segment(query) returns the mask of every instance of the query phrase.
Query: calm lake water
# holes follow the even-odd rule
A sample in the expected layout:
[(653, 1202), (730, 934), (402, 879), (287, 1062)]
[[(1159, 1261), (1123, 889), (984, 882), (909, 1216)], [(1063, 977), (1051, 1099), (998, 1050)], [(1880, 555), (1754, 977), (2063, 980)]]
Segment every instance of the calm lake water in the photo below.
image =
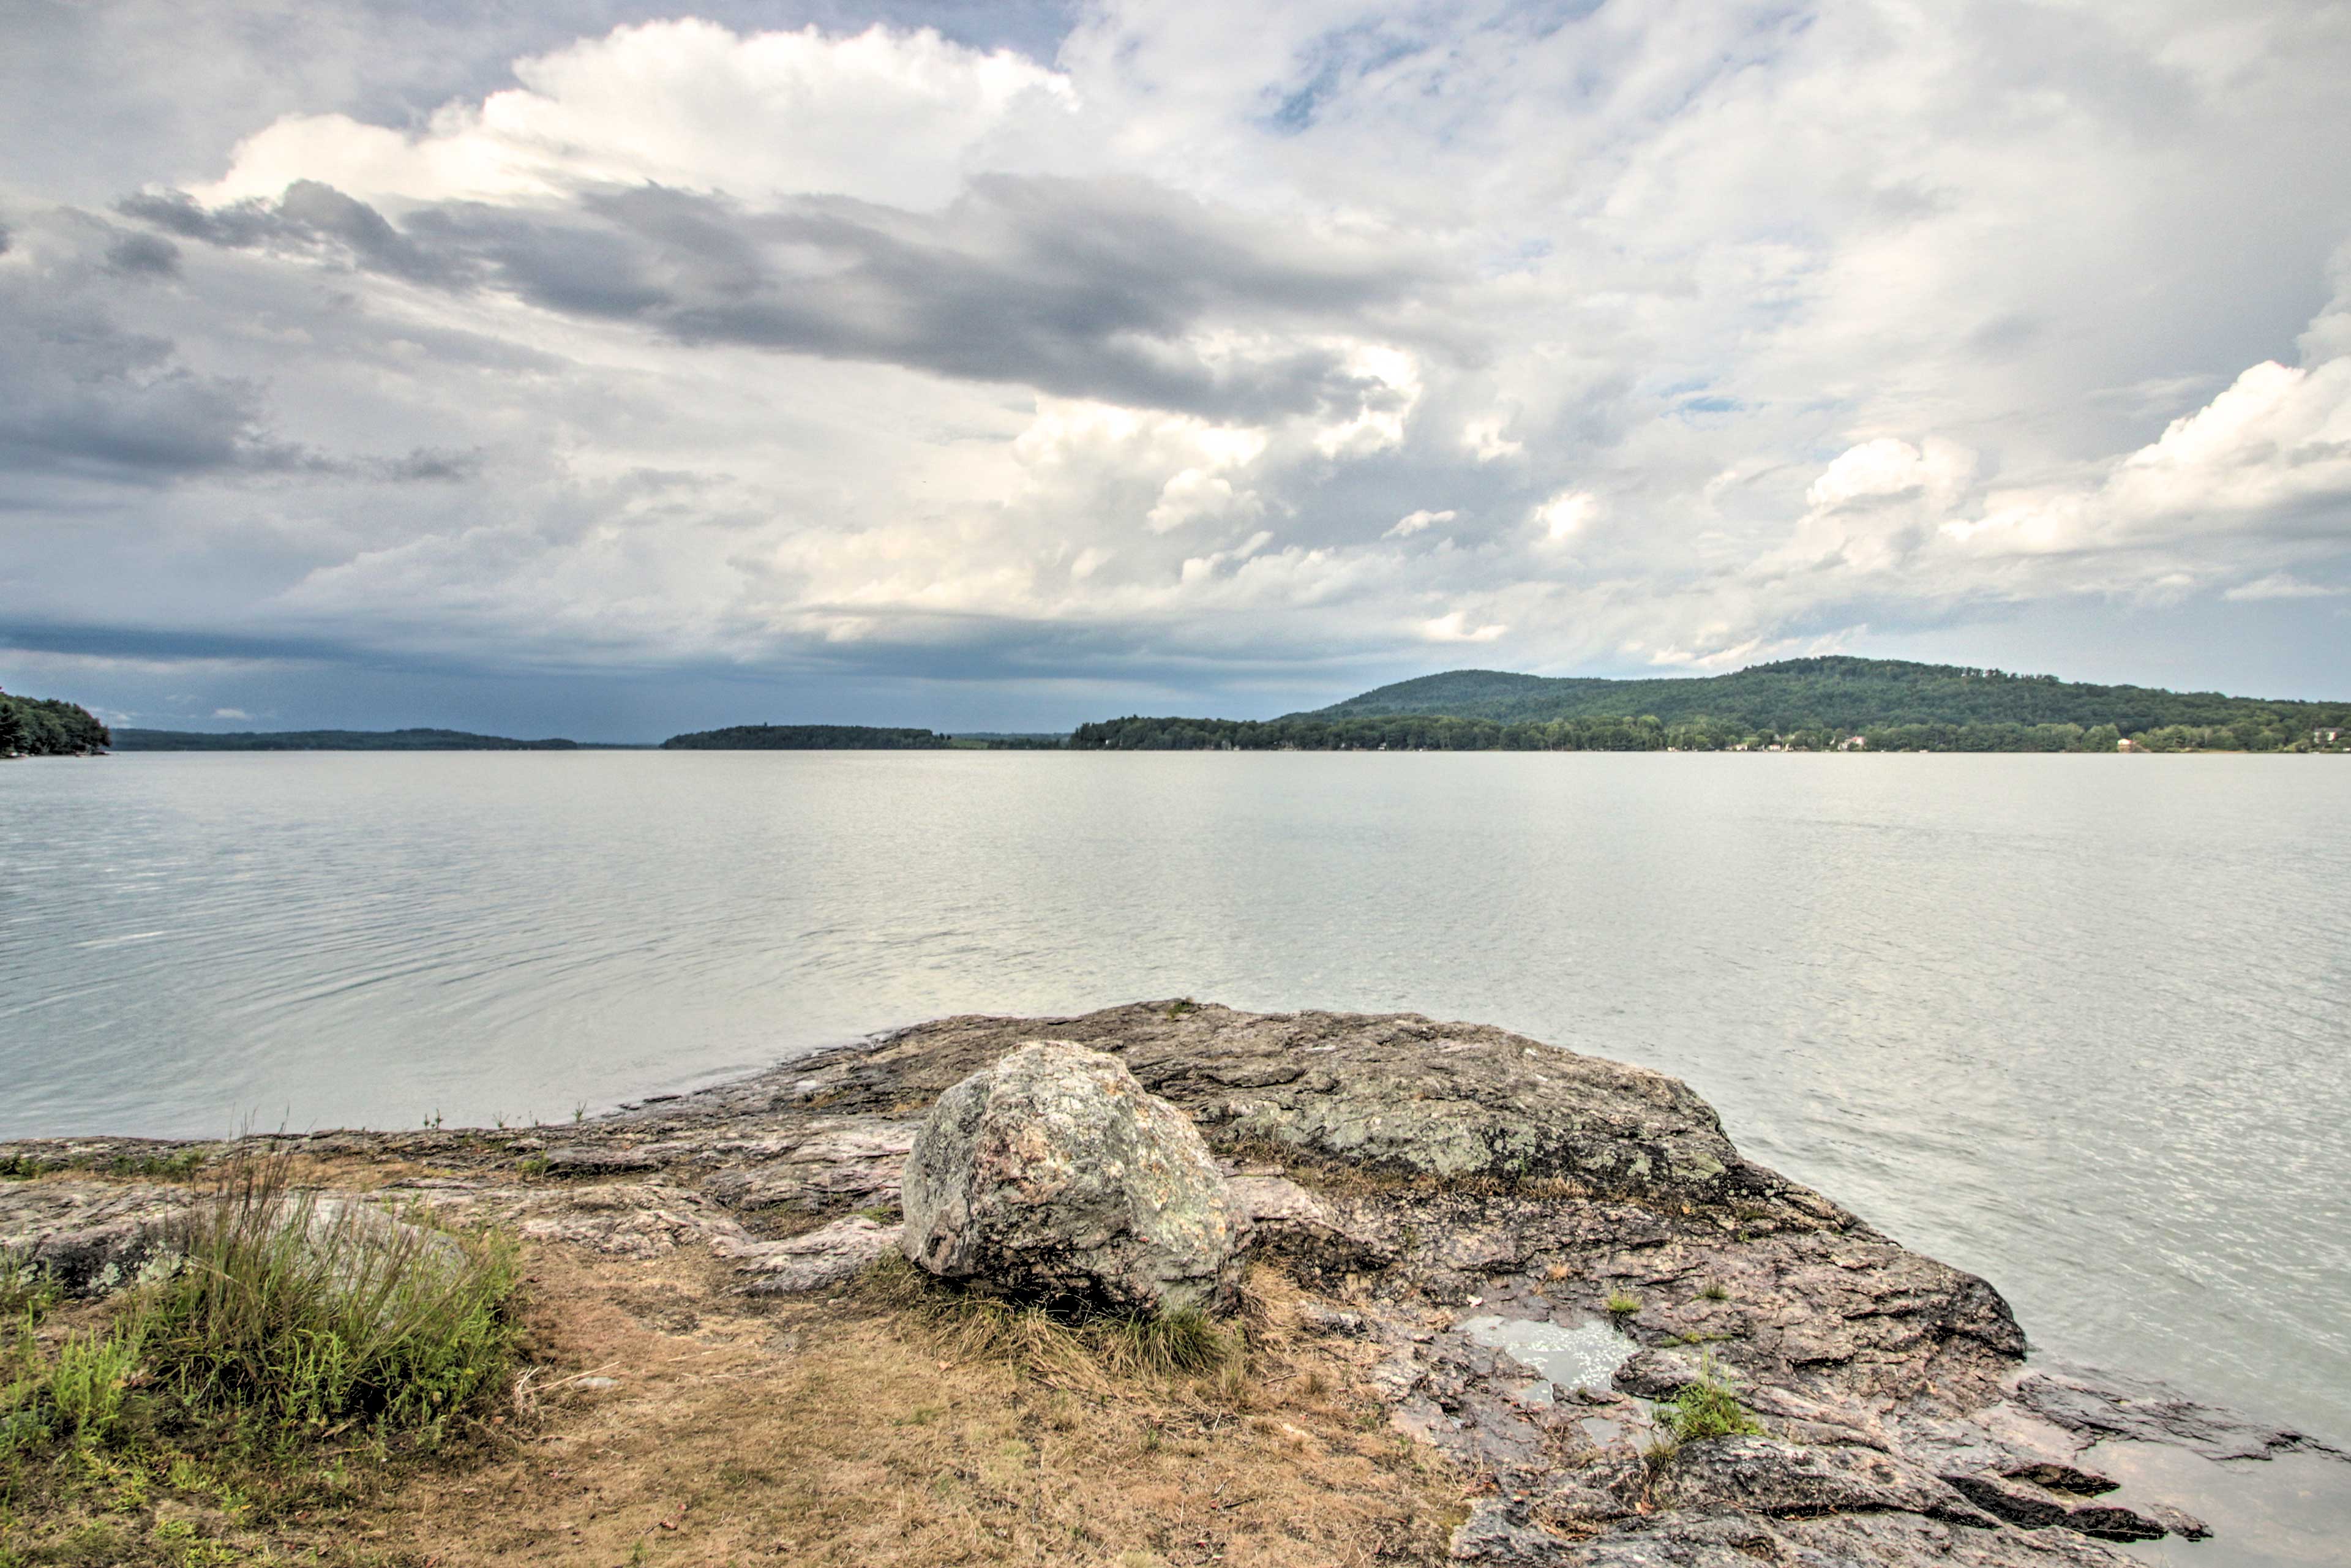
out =
[(949, 1011), (1053, 1012), (1178, 994), (1256, 1009), (1402, 1009), (1485, 1021), (1681, 1075), (1712, 1101), (1746, 1152), (1834, 1196), (1898, 1239), (1992, 1279), (2043, 1352), (2168, 1376), (2208, 1397), (2351, 1438), (2351, 765), (2313, 758), (1113, 755), (935, 753), (132, 756), (0, 765), (0, 1135), (549, 1120), (750, 1070), (791, 1053)]

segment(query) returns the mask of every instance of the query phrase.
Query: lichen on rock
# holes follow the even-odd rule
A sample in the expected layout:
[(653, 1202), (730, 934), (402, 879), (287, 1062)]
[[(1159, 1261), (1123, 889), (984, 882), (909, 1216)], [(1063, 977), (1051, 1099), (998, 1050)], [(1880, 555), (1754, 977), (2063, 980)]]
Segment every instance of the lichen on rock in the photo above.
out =
[(903, 1177), (904, 1255), (935, 1276), (956, 1281), (980, 1281), (1008, 1294), (1086, 1301), (1116, 1311), (1162, 1312), (1225, 1306), (1235, 1287), (1240, 1227), (1227, 1197), (1224, 1177), (1196, 1127), (1179, 1110), (1146, 1092), (1116, 1058), (1066, 1042), (1041, 1040), (1022, 1046), (942, 1094), (915, 1138)]

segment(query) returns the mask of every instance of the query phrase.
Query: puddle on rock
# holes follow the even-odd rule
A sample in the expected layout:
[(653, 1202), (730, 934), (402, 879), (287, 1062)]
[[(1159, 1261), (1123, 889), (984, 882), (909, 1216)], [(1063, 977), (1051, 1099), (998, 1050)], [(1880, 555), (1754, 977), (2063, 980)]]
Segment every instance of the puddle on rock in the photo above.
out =
[(1464, 1320), (1457, 1326), (1476, 1343), (1503, 1351), (1564, 1389), (1585, 1388), (1604, 1394), (1610, 1390), (1613, 1373), (1639, 1348), (1634, 1341), (1603, 1322), (1568, 1327), (1546, 1322), (1487, 1315)]

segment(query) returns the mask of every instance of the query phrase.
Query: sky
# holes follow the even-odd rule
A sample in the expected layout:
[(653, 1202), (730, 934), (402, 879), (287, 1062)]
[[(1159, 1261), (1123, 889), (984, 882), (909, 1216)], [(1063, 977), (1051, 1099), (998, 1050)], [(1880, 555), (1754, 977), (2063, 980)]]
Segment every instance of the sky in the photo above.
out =
[(1039, 731), (1130, 711), (1265, 717), (1447, 667), (1622, 675), (1709, 674), (1778, 657), (1842, 651), (2283, 697), (2351, 696), (2351, 6), (2304, 2), (1368, 5), (1339, 0), (640, 5), (618, 0), (0, 0), (0, 688), (78, 699), (115, 724), (215, 729), (431, 725), (626, 742), (729, 722), (857, 722)]

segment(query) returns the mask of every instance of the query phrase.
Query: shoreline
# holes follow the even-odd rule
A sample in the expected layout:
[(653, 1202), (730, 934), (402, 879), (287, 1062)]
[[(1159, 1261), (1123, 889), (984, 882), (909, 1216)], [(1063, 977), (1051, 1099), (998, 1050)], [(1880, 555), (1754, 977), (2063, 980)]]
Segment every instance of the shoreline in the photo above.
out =
[[(2185, 1527), (2165, 1511), (2208, 1511), (2244, 1544), (2243, 1486), (2183, 1496), (2173, 1470), (2108, 1492), (2080, 1476), (2100, 1443), (2200, 1458), (2220, 1481), (2253, 1456), (2341, 1463), (2330, 1444), (2205, 1406), (2158, 1385), (2035, 1361), (1997, 1288), (1897, 1245), (1829, 1199), (1743, 1159), (1704, 1103), (1676, 1081), (1488, 1029), (1399, 1015), (1259, 1015), (1159, 1002), (1050, 1020), (948, 1018), (883, 1033), (695, 1091), (655, 1094), (576, 1124), (500, 1130), (334, 1131), (252, 1139), (340, 1170), (350, 1190), (514, 1229), (533, 1246), (583, 1254), (618, 1270), (704, 1260), (704, 1299), (763, 1301), (846, 1290), (872, 1257), (921, 1110), (943, 1087), (1025, 1038), (1071, 1039), (1114, 1052), (1196, 1122), (1252, 1206), (1254, 1253), (1352, 1354), (1386, 1427), (1479, 1488), (1452, 1540), (1499, 1563), (1681, 1530), (1691, 1543), (1734, 1513), (1778, 1540), (1827, 1549), (1853, 1529), (1812, 1517), (1823, 1488), (1846, 1502), (1822, 1519), (1873, 1521), (1926, 1560), (1923, 1531), (1958, 1530), (2001, 1563), (2125, 1562), (2122, 1556), (2048, 1555), (2057, 1542)], [(124, 1196), (198, 1176), (212, 1143), (101, 1137), (0, 1142), (0, 1217), (28, 1194), (83, 1187), (81, 1218), (122, 1227)], [(1725, 1369), (1769, 1436), (1715, 1439), (1652, 1474), (1658, 1394), (1701, 1365)], [(1555, 1384), (1494, 1338), (1489, 1318), (1622, 1343), (1635, 1387)], [(2179, 1561), (2238, 1562), (2225, 1540)]]

